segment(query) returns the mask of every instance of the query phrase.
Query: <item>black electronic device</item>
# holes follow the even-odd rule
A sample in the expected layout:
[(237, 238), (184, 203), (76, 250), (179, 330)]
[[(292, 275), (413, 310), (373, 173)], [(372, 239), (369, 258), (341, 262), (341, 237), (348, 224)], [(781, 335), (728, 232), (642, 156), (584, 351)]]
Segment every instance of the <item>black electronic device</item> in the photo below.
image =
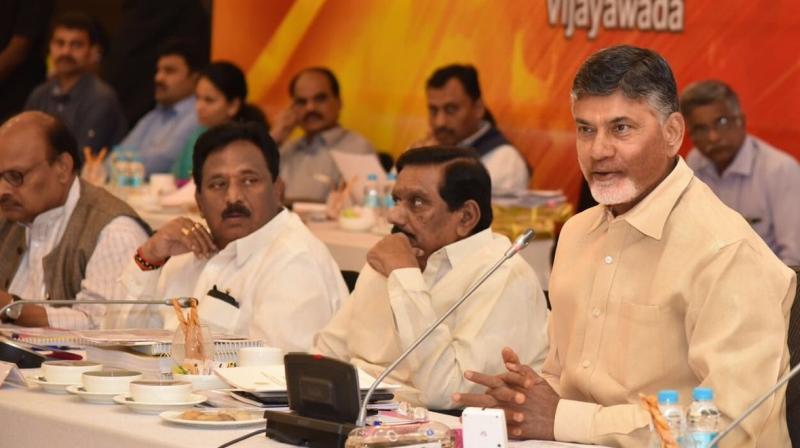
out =
[(0, 337), (0, 360), (14, 363), (20, 368), (39, 368), (42, 362), (46, 360), (46, 357), (31, 350), (23, 344), (4, 337)]
[(289, 406), (292, 412), (284, 413), (273, 411), (265, 411), (267, 437), (286, 443), (303, 446), (324, 448), (333, 447), (343, 447), (349, 433), (354, 429), (360, 406), (360, 392), (357, 370), (352, 364), (319, 355), (312, 355), (301, 353), (288, 353), (284, 358)]

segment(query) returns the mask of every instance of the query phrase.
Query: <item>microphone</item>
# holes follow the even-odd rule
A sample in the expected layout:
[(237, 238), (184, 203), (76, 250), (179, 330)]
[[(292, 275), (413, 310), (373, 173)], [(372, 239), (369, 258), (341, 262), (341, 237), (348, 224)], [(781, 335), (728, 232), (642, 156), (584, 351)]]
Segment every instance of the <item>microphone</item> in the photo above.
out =
[(717, 435), (707, 446), (709, 447), (713, 447), (734, 429), (740, 425), (742, 421), (758, 408), (765, 401), (769, 398), (780, 388), (796, 375), (800, 370), (800, 364), (798, 364), (787, 373), (778, 383), (773, 386), (755, 402), (749, 407), (724, 430)]
[(469, 288), (459, 300), (455, 303), (424, 332), (393, 362), (379, 375), (364, 396), (360, 408), (356, 426), (363, 427), (365, 424), (367, 408), (367, 404), (377, 388), (388, 375), (412, 352), (447, 318), (467, 300), (475, 290), (479, 287), (503, 264), (509, 259), (524, 249), (535, 236), (535, 232), (531, 228), (527, 229), (519, 236), (515, 240), (500, 259), (490, 268)]
[[(0, 309), (0, 316), (6, 315), (7, 311), (16, 306), (29, 305), (65, 305), (70, 306), (78, 304), (126, 304), (163, 305), (172, 306), (172, 298), (157, 300), (138, 300), (134, 299), (116, 300), (89, 300), (85, 301), (67, 300), (18, 300), (7, 304)], [(185, 308), (192, 306), (192, 302), (197, 303), (197, 299), (190, 297), (179, 297), (173, 299), (177, 300), (180, 307)]]

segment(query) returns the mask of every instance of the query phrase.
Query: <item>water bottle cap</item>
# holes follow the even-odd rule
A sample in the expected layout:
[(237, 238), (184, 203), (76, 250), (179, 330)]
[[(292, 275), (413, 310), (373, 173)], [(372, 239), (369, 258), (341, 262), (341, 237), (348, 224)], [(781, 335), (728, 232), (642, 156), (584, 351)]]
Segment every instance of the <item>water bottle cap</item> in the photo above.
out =
[(368, 174), (367, 180), (368, 179), (370, 181), (377, 181), (378, 177), (377, 174)]
[(679, 400), (679, 393), (675, 390), (662, 390), (658, 392), (658, 404), (664, 405), (677, 404)]
[(698, 401), (709, 401), (713, 400), (714, 395), (713, 394), (713, 390), (710, 388), (698, 387), (693, 389), (693, 400)]

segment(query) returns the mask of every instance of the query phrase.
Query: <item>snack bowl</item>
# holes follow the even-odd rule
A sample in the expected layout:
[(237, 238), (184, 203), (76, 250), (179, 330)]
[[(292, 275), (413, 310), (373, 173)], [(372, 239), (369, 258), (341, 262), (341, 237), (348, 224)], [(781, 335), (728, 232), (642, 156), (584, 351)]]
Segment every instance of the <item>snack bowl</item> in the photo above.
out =
[(129, 384), (142, 378), (142, 373), (140, 372), (125, 370), (99, 370), (86, 372), (82, 373), (82, 380), (83, 388), (86, 392), (98, 394), (123, 394), (129, 392)]
[(95, 362), (81, 360), (77, 361), (69, 360), (57, 360), (55, 361), (46, 361), (42, 363), (41, 368), (42, 376), (48, 383), (59, 384), (74, 384), (78, 385), (82, 384), (82, 373), (90, 371), (98, 371), (102, 369), (103, 365)]
[(184, 403), (190, 400), (192, 393), (192, 383), (185, 381), (163, 380), (136, 380), (130, 382), (130, 396), (133, 401), (141, 403), (160, 403), (164, 404), (175, 403)]
[(352, 207), (343, 210), (340, 214), (338, 219), (338, 223), (341, 228), (345, 230), (356, 231), (364, 231), (369, 229), (374, 225), (376, 220), (375, 213), (372, 209), (361, 207)]

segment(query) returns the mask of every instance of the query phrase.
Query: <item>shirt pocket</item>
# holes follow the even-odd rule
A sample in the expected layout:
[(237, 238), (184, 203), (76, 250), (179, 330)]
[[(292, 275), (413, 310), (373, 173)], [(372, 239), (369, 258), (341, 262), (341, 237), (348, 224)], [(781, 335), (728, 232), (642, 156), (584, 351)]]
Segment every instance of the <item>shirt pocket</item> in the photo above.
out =
[(229, 334), (234, 334), (242, 311), (237, 307), (217, 298), (206, 295), (200, 303), (198, 307), (198, 312), (203, 322), (208, 324), (214, 332), (219, 332)]
[(647, 305), (621, 302), (619, 317), (614, 328), (612, 340), (606, 350), (611, 354), (610, 359), (609, 374), (628, 391), (641, 391), (655, 379), (663, 376), (664, 365), (663, 334), (664, 326), (661, 320), (661, 310), (659, 305)]

